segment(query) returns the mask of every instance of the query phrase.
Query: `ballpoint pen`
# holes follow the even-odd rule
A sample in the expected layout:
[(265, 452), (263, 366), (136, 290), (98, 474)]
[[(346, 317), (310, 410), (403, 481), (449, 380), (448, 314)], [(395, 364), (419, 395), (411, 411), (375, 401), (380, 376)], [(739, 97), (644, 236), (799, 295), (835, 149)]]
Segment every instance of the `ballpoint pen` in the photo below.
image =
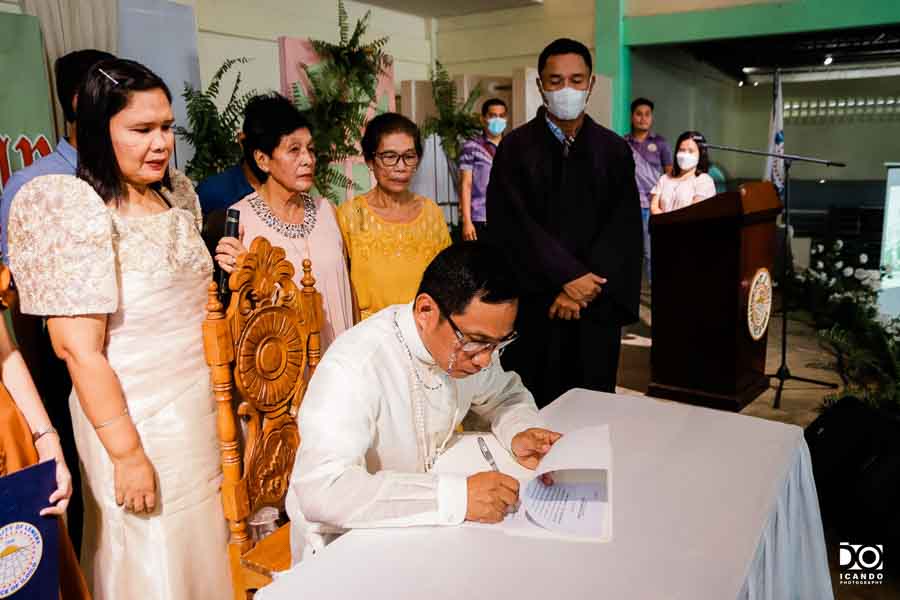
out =
[(488, 447), (486, 442), (483, 437), (479, 436), (478, 439), (478, 444), (480, 448), (482, 454), (485, 459), (489, 464), (493, 471), (500, 471)]

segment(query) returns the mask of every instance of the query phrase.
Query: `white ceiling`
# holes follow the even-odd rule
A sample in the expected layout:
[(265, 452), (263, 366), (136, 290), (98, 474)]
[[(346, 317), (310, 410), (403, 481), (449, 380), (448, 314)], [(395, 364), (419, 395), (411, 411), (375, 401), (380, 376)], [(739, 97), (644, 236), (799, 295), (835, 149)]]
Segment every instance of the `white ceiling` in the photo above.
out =
[(368, 4), (426, 17), (442, 17), (457, 16), (501, 9), (523, 7), (543, 4), (543, 0), (363, 0)]

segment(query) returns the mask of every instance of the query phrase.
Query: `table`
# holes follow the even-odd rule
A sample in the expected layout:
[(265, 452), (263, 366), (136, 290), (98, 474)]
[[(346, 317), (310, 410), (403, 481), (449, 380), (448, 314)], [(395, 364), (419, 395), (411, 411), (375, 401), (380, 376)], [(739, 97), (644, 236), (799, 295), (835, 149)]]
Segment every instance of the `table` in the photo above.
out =
[[(514, 537), (480, 526), (441, 527), (350, 531), (314, 558), (295, 566), (257, 594), (257, 600), (292, 600), (297, 598), (374, 599), (447, 599), (471, 598), (560, 599), (579, 598), (719, 600), (730, 599), (747, 600), (793, 598), (822, 600), (833, 596), (809, 452), (800, 427), (644, 397), (571, 390), (541, 411), (549, 427), (564, 432), (591, 425), (609, 424), (613, 458), (613, 540), (605, 544), (576, 543), (553, 539)], [(487, 469), (474, 446), (474, 436), (464, 434), (440, 460), (439, 470), (470, 473)], [(511, 457), (495, 452), (502, 470), (510, 468)]]

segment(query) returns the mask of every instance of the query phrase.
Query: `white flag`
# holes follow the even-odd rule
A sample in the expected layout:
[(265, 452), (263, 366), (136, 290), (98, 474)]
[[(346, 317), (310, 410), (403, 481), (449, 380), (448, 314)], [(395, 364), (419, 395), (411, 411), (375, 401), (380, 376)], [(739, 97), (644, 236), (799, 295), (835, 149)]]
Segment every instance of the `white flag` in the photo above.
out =
[[(783, 98), (780, 72), (776, 69), (773, 80), (773, 104), (770, 117), (768, 151), (769, 153), (784, 154)], [(784, 187), (784, 160), (771, 157), (767, 157), (763, 179), (767, 181), (772, 181), (779, 193), (783, 197)]]

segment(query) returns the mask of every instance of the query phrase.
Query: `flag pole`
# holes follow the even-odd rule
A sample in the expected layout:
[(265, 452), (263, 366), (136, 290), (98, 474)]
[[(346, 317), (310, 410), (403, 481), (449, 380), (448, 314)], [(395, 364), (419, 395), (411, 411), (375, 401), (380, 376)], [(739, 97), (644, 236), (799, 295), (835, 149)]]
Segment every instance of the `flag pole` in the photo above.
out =
[[(809, 378), (792, 375), (787, 363), (787, 339), (788, 303), (787, 292), (792, 271), (790, 245), (790, 170), (794, 159), (799, 157), (788, 157), (784, 155), (783, 110), (783, 102), (780, 69), (776, 68), (773, 80), (773, 105), (770, 129), (770, 148), (774, 154), (781, 155), (782, 158), (770, 158), (771, 166), (769, 175), (779, 190), (784, 205), (783, 220), (782, 260), (781, 361), (778, 371), (766, 376), (779, 380), (772, 407), (779, 410), (785, 381), (792, 380), (833, 388), (838, 388), (836, 384)], [(781, 186), (778, 186), (779, 174)]]

